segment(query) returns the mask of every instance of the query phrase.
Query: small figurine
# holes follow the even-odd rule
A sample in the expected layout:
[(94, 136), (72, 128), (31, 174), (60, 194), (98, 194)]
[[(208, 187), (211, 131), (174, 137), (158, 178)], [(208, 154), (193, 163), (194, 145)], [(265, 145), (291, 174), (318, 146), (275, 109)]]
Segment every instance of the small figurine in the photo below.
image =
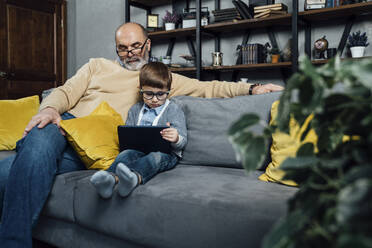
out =
[(325, 59), (325, 51), (327, 50), (328, 46), (328, 41), (324, 38), (327, 36), (323, 36), (323, 37), (315, 41), (314, 46), (314, 58), (317, 59)]

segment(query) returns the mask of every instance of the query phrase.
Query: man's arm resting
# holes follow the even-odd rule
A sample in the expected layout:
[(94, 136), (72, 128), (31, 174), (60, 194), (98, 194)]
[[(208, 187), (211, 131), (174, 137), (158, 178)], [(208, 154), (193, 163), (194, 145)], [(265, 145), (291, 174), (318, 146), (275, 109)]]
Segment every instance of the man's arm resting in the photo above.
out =
[(252, 94), (254, 95), (267, 93), (272, 92), (285, 90), (283, 89), (285, 88), (279, 85), (273, 84), (269, 83), (271, 84), (252, 84), (250, 87), (249, 93), (250, 95)]

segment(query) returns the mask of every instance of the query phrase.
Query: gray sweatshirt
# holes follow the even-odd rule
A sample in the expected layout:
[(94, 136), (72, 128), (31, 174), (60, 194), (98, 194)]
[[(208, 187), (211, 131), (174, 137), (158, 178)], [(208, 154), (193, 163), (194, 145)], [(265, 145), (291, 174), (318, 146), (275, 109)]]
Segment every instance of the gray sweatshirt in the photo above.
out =
[[(172, 127), (178, 130), (179, 136), (179, 141), (176, 143), (171, 143), (172, 150), (177, 156), (182, 157), (182, 152), (187, 142), (187, 132), (185, 116), (183, 110), (176, 104), (170, 100), (168, 105), (161, 114), (161, 115), (156, 126), (166, 126), (166, 122), (170, 122)], [(141, 112), (141, 110), (144, 104), (143, 102), (138, 102), (130, 108), (128, 113), (128, 117), (125, 124), (128, 125), (134, 126), (138, 124), (138, 120)]]

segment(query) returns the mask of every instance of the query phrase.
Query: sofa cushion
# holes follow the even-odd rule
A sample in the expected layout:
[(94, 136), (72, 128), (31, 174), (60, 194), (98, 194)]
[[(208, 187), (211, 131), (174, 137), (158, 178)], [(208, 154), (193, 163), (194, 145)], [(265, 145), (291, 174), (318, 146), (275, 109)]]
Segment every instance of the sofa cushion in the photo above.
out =
[(141, 244), (145, 247), (181, 248), (200, 247), (230, 247), (259, 247), (263, 237), (270, 229), (276, 220), (286, 213), (286, 200), (293, 195), (297, 189), (292, 187), (262, 182), (257, 179), (260, 172), (256, 172), (248, 175), (241, 169), (223, 168), (203, 166), (178, 165), (176, 168), (157, 175), (145, 185), (138, 186), (127, 198), (122, 198), (116, 192), (111, 199), (101, 199), (87, 178), (77, 181), (74, 201), (75, 219), (79, 225), (108, 235)]
[[(310, 115), (305, 121), (303, 125), (299, 126), (298, 122), (293, 118), (290, 119), (289, 126), (289, 134), (281, 132), (279, 130), (272, 134), (272, 144), (270, 149), (272, 161), (270, 162), (265, 171), (265, 173), (258, 178), (263, 181), (280, 183), (292, 186), (298, 186), (295, 182), (291, 180), (284, 180), (283, 178), (285, 174), (284, 171), (279, 168), (281, 164), (286, 158), (291, 157), (295, 157), (298, 149), (300, 148), (300, 146), (306, 143), (312, 143), (316, 147), (317, 140), (317, 136), (314, 129), (310, 129), (306, 136), (302, 140), (301, 138), (303, 134), (307, 129), (310, 122), (313, 118), (313, 115)], [(275, 124), (275, 122), (278, 112), (279, 101), (275, 101), (272, 106), (271, 113), (272, 118), (270, 122), (271, 125)]]
[(89, 169), (108, 169), (114, 161), (119, 152), (119, 147), (117, 127), (124, 124), (121, 115), (111, 108), (107, 102), (102, 102), (90, 115), (83, 117), (66, 120), (62, 120), (60, 123), (61, 127), (65, 130), (67, 139), (71, 145), (78, 154), (85, 165)]
[(22, 138), (23, 133), (25, 128), (31, 119), (33, 115), (37, 114), (39, 106), (39, 97), (37, 95), (14, 100), (0, 100), (0, 150), (11, 150), (15, 149), (17, 141)]
[[(232, 123), (236, 121), (240, 116), (246, 113), (255, 113), (259, 115), (261, 119), (268, 123), (270, 114), (271, 104), (280, 97), (281, 92), (277, 92), (267, 94), (247, 96), (240, 96), (232, 98), (219, 99), (215, 98), (212, 99), (198, 98), (186, 96), (174, 97), (175, 102), (183, 108), (187, 120), (188, 138), (188, 142), (185, 148), (183, 159), (179, 162), (183, 164), (202, 165), (207, 165), (242, 168), (241, 163), (236, 160), (236, 156), (232, 146), (228, 139), (227, 132)], [(257, 125), (251, 128), (256, 133), (261, 133), (264, 127)]]
[(78, 171), (61, 174), (56, 177), (51, 191), (49, 195), (46, 203), (41, 214), (45, 216), (52, 217), (55, 219), (60, 219), (64, 221), (73, 222), (75, 221), (74, 210), (74, 190), (76, 186), (76, 182), (80, 179), (84, 178), (88, 178), (96, 171), (87, 170), (82, 171)]

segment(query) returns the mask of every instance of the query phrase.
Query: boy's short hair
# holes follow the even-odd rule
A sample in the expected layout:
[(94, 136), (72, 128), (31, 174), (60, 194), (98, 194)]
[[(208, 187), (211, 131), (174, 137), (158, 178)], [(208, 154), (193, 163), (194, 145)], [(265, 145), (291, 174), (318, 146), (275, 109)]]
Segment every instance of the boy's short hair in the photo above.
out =
[(170, 71), (166, 65), (160, 62), (149, 62), (142, 67), (140, 71), (139, 82), (140, 80), (140, 89), (144, 86), (148, 86), (156, 88), (166, 88), (170, 91), (172, 79), (172, 75)]

